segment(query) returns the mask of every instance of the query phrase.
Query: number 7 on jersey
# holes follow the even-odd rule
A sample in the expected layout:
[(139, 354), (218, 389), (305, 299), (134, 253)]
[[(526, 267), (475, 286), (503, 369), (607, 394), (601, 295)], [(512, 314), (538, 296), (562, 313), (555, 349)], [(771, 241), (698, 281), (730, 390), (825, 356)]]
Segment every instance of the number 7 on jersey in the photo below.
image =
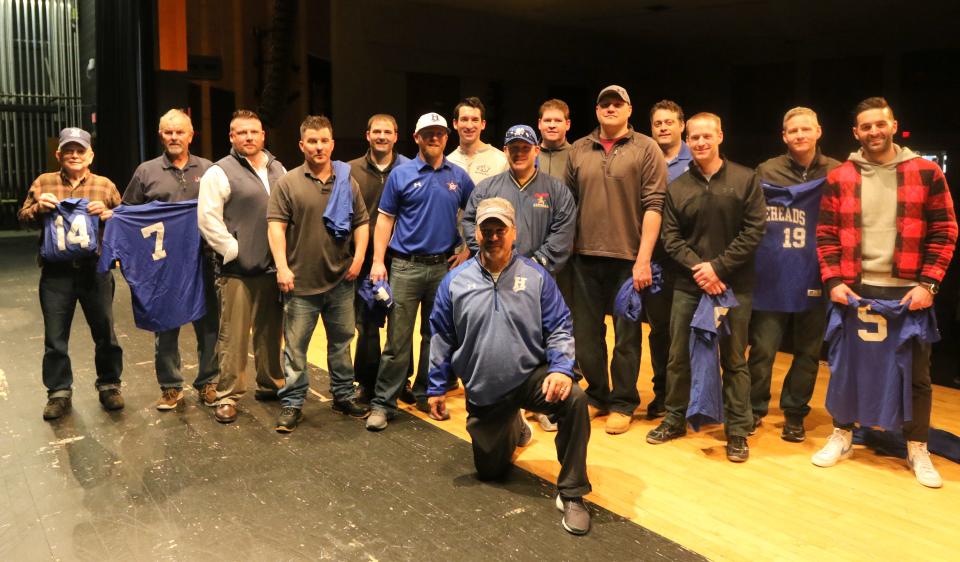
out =
[(142, 228), (141, 229), (142, 238), (147, 238), (156, 233), (154, 251), (152, 254), (152, 259), (156, 261), (164, 259), (167, 255), (163, 247), (164, 235), (165, 230), (163, 222), (158, 222)]

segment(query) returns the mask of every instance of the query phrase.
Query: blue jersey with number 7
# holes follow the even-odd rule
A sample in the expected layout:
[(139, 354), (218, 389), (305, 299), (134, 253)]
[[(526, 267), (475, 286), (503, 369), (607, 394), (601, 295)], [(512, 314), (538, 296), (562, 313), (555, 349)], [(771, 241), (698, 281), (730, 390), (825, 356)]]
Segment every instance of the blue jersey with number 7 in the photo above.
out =
[(203, 287), (200, 236), (197, 222), (197, 200), (168, 203), (156, 201), (141, 205), (122, 205), (114, 209), (113, 216), (105, 224), (101, 258), (97, 269), (107, 271), (119, 259), (121, 271), (131, 289), (135, 324), (142, 329), (158, 332), (170, 330), (203, 317), (206, 312)]
[(850, 299), (847, 306), (832, 303), (825, 338), (829, 345), (828, 355), (831, 374), (825, 407), (839, 424), (859, 423), (864, 426), (880, 426), (887, 430), (899, 430), (904, 422), (912, 419), (912, 373), (913, 341), (932, 343), (940, 339), (932, 308), (909, 312), (908, 305), (895, 300)]

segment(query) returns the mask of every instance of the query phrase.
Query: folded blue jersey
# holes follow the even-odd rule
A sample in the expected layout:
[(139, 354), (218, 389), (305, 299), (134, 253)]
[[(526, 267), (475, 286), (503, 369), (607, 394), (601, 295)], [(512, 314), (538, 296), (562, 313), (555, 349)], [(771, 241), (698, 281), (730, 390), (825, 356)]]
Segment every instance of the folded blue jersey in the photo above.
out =
[(368, 278), (361, 283), (358, 294), (364, 303), (363, 311), (367, 320), (379, 327), (384, 326), (387, 316), (394, 303), (391, 289), (387, 281), (382, 280), (374, 283)]
[(353, 205), (353, 194), (351, 186), (351, 169), (349, 165), (341, 161), (333, 161), (333, 166), (335, 179), (333, 188), (323, 215), (324, 224), (336, 240), (343, 240), (349, 236), (352, 231)]
[(687, 419), (694, 431), (699, 431), (701, 424), (718, 424), (724, 422), (722, 380), (719, 361), (719, 337), (730, 334), (728, 314), (729, 309), (739, 305), (731, 289), (727, 289), (718, 296), (703, 294), (690, 326), (689, 352), (691, 371), (691, 381), (690, 400), (687, 410)]
[[(633, 289), (633, 279), (631, 278), (626, 280), (619, 290), (615, 298), (613, 311), (614, 315), (636, 322), (642, 318), (642, 293)], [(653, 294), (657, 293), (662, 290), (663, 278), (662, 268), (657, 262), (651, 263), (652, 281), (652, 285), (643, 290)]]

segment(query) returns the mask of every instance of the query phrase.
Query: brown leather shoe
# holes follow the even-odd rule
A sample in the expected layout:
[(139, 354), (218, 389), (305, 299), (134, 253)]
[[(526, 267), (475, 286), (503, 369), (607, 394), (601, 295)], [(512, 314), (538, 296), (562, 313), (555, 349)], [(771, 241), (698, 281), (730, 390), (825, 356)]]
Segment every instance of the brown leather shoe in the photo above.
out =
[(212, 407), (216, 406), (217, 383), (205, 383), (199, 393), (199, 397), (203, 404), (208, 407)]
[(233, 404), (228, 403), (218, 404), (215, 411), (215, 417), (218, 422), (226, 424), (227, 423), (231, 423), (235, 421), (237, 417), (237, 407)]

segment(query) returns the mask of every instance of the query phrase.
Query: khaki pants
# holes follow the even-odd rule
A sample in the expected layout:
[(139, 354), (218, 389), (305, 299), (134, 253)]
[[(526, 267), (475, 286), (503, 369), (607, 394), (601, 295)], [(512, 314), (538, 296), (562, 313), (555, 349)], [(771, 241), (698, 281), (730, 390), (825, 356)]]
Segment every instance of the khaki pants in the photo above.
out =
[(282, 318), (283, 310), (274, 273), (250, 277), (222, 277), (218, 280), (220, 295), (221, 311), (218, 344), (220, 375), (217, 391), (218, 404), (235, 404), (245, 393), (245, 372), (248, 354), (248, 344), (252, 327), (257, 387), (261, 389), (276, 391), (284, 386), (284, 377), (281, 359)]

